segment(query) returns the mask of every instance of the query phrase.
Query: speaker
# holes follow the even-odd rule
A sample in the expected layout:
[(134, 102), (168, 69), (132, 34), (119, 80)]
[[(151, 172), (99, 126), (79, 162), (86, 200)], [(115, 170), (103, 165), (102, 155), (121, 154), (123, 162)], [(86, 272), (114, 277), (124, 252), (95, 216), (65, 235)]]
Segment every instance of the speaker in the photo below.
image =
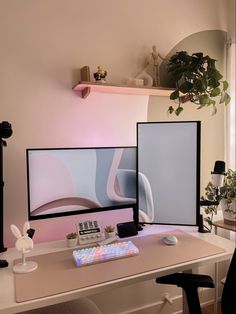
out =
[(132, 221), (130, 222), (119, 223), (118, 222), (117, 227), (118, 236), (121, 238), (133, 236), (138, 234), (138, 232), (136, 224)]

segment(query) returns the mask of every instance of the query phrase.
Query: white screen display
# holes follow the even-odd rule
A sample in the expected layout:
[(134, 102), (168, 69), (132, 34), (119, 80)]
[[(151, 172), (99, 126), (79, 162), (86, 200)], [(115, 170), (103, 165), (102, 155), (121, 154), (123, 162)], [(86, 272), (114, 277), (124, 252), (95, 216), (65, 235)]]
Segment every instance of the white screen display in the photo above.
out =
[(199, 208), (199, 188), (200, 132), (200, 122), (195, 121), (193, 122), (164, 122), (142, 123), (137, 123), (138, 149), (138, 206), (140, 214), (140, 221), (153, 223), (185, 225), (196, 225)]
[(27, 149), (27, 168), (29, 219), (37, 219), (74, 214), (121, 208), (133, 207), (136, 203), (136, 147), (99, 147), (97, 148), (87, 148)]

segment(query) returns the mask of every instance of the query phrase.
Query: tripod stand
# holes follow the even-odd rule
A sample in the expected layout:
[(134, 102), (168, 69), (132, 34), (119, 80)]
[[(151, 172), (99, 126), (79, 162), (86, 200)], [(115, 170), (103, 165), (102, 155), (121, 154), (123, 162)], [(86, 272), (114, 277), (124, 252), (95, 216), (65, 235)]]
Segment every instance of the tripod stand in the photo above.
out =
[[(3, 121), (0, 125), (0, 253), (5, 251), (7, 250), (4, 246), (4, 240), (3, 242), (4, 234), (4, 219), (3, 200), (3, 192), (4, 188), (3, 173), (3, 147), (7, 145), (5, 140), (3, 140), (3, 138), (7, 138), (11, 136), (12, 134), (11, 124), (5, 121)], [(6, 260), (1, 260), (0, 258), (0, 268), (8, 266), (8, 264)]]

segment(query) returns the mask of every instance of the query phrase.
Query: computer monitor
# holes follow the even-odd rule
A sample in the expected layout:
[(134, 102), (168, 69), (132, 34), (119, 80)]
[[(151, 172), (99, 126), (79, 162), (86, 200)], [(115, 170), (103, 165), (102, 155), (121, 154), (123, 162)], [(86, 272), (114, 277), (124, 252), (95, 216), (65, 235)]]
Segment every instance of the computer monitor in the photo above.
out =
[(139, 209), (139, 222), (180, 225), (198, 225), (200, 208), (200, 121), (189, 121), (187, 122), (151, 122), (137, 123), (137, 149), (138, 187), (137, 205)]
[(35, 148), (26, 150), (27, 168), (28, 206), (28, 216), (30, 220), (62, 216), (125, 208), (136, 208), (136, 147), (128, 147), (66, 148)]

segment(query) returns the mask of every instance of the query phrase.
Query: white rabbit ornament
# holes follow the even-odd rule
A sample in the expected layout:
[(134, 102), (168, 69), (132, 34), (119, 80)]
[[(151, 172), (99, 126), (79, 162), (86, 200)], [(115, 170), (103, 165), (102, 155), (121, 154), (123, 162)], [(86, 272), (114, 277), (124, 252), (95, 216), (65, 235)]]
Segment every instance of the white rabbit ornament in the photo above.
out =
[(30, 261), (26, 261), (25, 257), (25, 253), (26, 253), (30, 252), (33, 248), (33, 241), (29, 236), (27, 232), (30, 228), (29, 222), (27, 221), (26, 221), (23, 226), (23, 231), (22, 235), (21, 233), (17, 226), (13, 224), (11, 224), (10, 228), (13, 234), (16, 238), (17, 239), (15, 245), (16, 249), (20, 252), (22, 253), (22, 262), (17, 264), (13, 266), (13, 271), (16, 273), (25, 273), (30, 272), (36, 269), (37, 269), (38, 265), (36, 262)]

